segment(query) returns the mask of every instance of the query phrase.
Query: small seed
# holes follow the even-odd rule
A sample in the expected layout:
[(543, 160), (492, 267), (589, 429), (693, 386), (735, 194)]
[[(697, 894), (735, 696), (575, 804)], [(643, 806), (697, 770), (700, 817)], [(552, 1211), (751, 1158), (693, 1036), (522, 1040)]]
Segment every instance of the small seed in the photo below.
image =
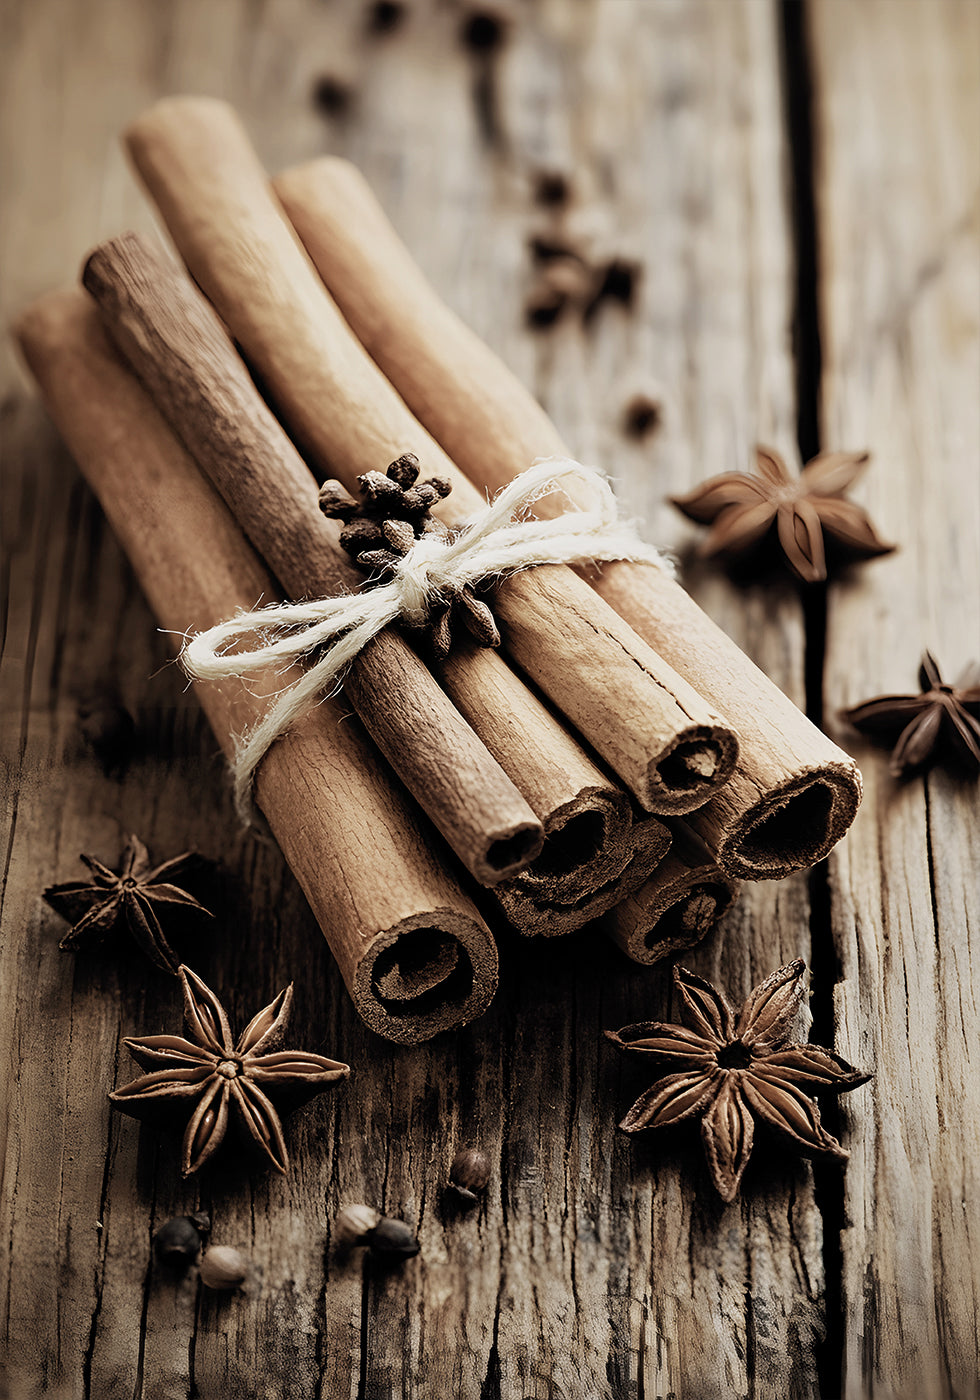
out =
[(410, 1227), (402, 1221), (383, 1217), (375, 1227), (365, 1235), (364, 1241), (375, 1253), (387, 1256), (408, 1258), (418, 1254), (420, 1250), (419, 1242)]
[(535, 176), (533, 196), (536, 203), (545, 207), (560, 207), (568, 202), (571, 192), (569, 179), (560, 171), (541, 171)]
[(366, 1204), (354, 1204), (343, 1207), (338, 1213), (334, 1222), (333, 1241), (340, 1249), (347, 1249), (359, 1244), (367, 1243), (365, 1237), (379, 1224), (381, 1217), (378, 1211)]
[(248, 1272), (246, 1261), (239, 1251), (229, 1246), (211, 1246), (202, 1258), (199, 1271), (201, 1280), (206, 1287), (220, 1291), (230, 1291), (238, 1288), (245, 1282)]
[(183, 1216), (171, 1219), (161, 1226), (154, 1236), (153, 1245), (155, 1255), (159, 1262), (173, 1268), (186, 1268), (197, 1259), (202, 1247), (201, 1230), (195, 1222), (197, 1218)]
[(312, 91), (312, 99), (315, 106), (326, 116), (335, 117), (344, 115), (350, 108), (352, 97), (352, 90), (349, 84), (343, 79), (331, 74), (322, 74), (314, 83)]
[(490, 1174), (490, 1164), (487, 1155), (479, 1148), (465, 1148), (458, 1152), (452, 1162), (449, 1177), (449, 1184), (465, 1202), (472, 1203), (477, 1200), (477, 1193), (486, 1189)]
[(623, 429), (626, 435), (634, 439), (643, 439), (661, 424), (663, 409), (659, 398), (646, 393), (636, 393), (628, 400), (623, 411)]

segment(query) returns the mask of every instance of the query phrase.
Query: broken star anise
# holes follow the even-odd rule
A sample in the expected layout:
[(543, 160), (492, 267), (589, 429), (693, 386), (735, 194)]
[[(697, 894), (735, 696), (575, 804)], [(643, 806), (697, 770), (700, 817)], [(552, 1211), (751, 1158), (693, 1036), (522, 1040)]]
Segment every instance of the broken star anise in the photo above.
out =
[[(379, 582), (391, 575), (418, 540), (426, 537), (449, 538), (452, 532), (430, 513), (431, 507), (450, 493), (452, 484), (444, 478), (435, 477), (419, 482), (419, 463), (414, 454), (406, 453), (391, 463), (385, 473), (374, 471), (357, 478), (362, 500), (357, 501), (338, 480), (327, 480), (320, 489), (319, 504), (324, 515), (345, 521), (339, 542), (360, 568), (376, 574)], [(452, 622), (461, 622), (480, 647), (498, 647), (500, 638), (491, 609), (466, 585), (449, 594), (443, 593), (434, 599), (421, 629), (439, 659), (446, 658), (452, 645)]]
[(676, 966), (674, 980), (681, 1002), (682, 1025), (643, 1021), (606, 1034), (621, 1049), (647, 1057), (661, 1073), (655, 1084), (636, 1101), (619, 1127), (628, 1132), (666, 1127), (700, 1116), (702, 1139), (713, 1183), (725, 1202), (734, 1199), (752, 1149), (756, 1122), (763, 1124), (800, 1153), (846, 1160), (848, 1153), (821, 1125), (819, 1110), (811, 1095), (819, 1091), (841, 1093), (856, 1088), (870, 1079), (831, 1051), (809, 1043), (790, 1043), (788, 1035), (803, 999), (805, 963), (799, 959), (777, 970), (750, 993), (739, 1013), (708, 982)]
[(147, 847), (134, 835), (129, 835), (124, 848), (119, 871), (114, 872), (93, 857), (84, 854), (79, 857), (92, 873), (90, 881), (73, 882), (52, 886), (43, 891), (43, 898), (58, 913), (73, 924), (61, 942), (60, 948), (74, 950), (98, 944), (122, 922), (139, 947), (157, 967), (176, 975), (178, 961), (163, 932), (157, 910), (192, 909), (211, 918), (210, 912), (191, 895), (172, 882), (197, 859), (193, 852), (185, 852), (151, 869)]
[(316, 1054), (280, 1048), (292, 1002), (292, 983), (253, 1018), (235, 1044), (222, 1004), (198, 976), (183, 965), (178, 972), (183, 987), (186, 1024), (190, 1039), (175, 1035), (158, 1035), (124, 1041), (131, 1055), (147, 1073), (108, 1095), (115, 1108), (135, 1118), (151, 1117), (184, 1107), (193, 1108), (183, 1136), (182, 1171), (185, 1176), (197, 1171), (220, 1147), (233, 1118), (278, 1171), (285, 1173), (290, 1165), (279, 1115), (270, 1098), (282, 1093), (296, 1100), (316, 1095), (351, 1072), (347, 1065)]
[(894, 743), (890, 766), (893, 775), (900, 776), (947, 756), (970, 777), (980, 773), (980, 665), (971, 662), (952, 685), (944, 683), (936, 659), (927, 651), (923, 656), (919, 671), (920, 695), (880, 695), (842, 712), (842, 717), (862, 732)]
[(869, 453), (824, 453), (814, 457), (797, 477), (792, 474), (780, 454), (762, 446), (756, 448), (758, 474), (728, 473), (709, 479), (687, 495), (669, 499), (688, 519), (713, 527), (697, 550), (702, 557), (743, 555), (762, 542), (775, 522), (779, 543), (792, 570), (805, 582), (821, 581), (827, 577), (825, 534), (838, 544), (853, 559), (865, 559), (891, 552), (896, 547), (881, 540), (865, 510), (842, 497), (869, 461)]

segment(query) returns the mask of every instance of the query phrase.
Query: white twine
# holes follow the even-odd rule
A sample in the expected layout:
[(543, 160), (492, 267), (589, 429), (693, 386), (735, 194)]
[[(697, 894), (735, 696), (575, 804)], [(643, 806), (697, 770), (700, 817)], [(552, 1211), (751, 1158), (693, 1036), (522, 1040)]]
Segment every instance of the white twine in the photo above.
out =
[[(237, 739), (233, 766), (236, 802), (245, 813), (252, 776), (270, 746), (319, 698), (337, 688), (347, 665), (375, 636), (397, 619), (419, 626), (442, 595), (449, 597), (464, 586), (500, 579), (525, 568), (541, 564), (599, 562), (623, 559), (669, 568), (662, 553), (641, 541), (630, 523), (620, 519), (617, 502), (604, 474), (568, 459), (541, 459), (511, 482), (453, 538), (426, 537), (416, 542), (383, 583), (359, 592), (298, 603), (277, 604), (245, 612), (192, 637), (180, 656), (189, 675), (200, 680), (242, 679), (273, 668), (283, 668), (327, 647), (298, 680), (286, 687), (251, 732)], [(540, 519), (527, 516), (534, 503), (571, 480), (577, 486), (576, 497), (588, 503), (554, 518)], [(234, 649), (256, 632), (263, 640), (245, 650)]]

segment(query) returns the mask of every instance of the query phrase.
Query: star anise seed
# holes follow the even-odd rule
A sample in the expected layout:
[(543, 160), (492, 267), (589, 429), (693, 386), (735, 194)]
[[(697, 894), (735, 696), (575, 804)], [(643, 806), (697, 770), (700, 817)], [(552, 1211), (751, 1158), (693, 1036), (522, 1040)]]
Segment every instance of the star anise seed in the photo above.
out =
[(91, 881), (60, 884), (45, 889), (42, 897), (54, 910), (73, 924), (59, 946), (72, 951), (100, 944), (109, 933), (123, 923), (144, 954), (160, 969), (177, 975), (178, 961), (165, 936), (156, 910), (191, 909), (212, 918), (211, 913), (192, 896), (173, 882), (196, 858), (194, 852), (185, 852), (151, 869), (147, 847), (134, 835), (130, 835), (125, 844), (118, 873), (111, 870), (94, 858), (83, 854), (79, 857), (92, 873)]
[(713, 527), (697, 549), (700, 557), (743, 555), (762, 542), (775, 524), (778, 539), (790, 568), (805, 582), (821, 581), (827, 577), (825, 535), (834, 540), (853, 559), (865, 559), (893, 552), (895, 546), (881, 540), (865, 510), (842, 497), (870, 460), (869, 453), (824, 453), (814, 457), (797, 477), (791, 473), (782, 457), (771, 448), (756, 447), (758, 474), (728, 473), (709, 479), (687, 495), (669, 499), (689, 520)]
[(124, 1041), (131, 1055), (147, 1073), (108, 1095), (115, 1108), (135, 1118), (150, 1117), (181, 1105), (193, 1108), (183, 1136), (182, 1170), (185, 1177), (197, 1171), (221, 1146), (231, 1119), (236, 1120), (275, 1168), (285, 1174), (290, 1165), (279, 1114), (271, 1099), (280, 1094), (310, 1098), (351, 1073), (347, 1065), (316, 1054), (281, 1048), (292, 1002), (292, 983), (253, 1018), (237, 1041), (233, 1042), (229, 1021), (217, 997), (194, 972), (182, 965), (178, 971), (183, 989), (186, 1027), (190, 1038), (165, 1034)]
[(841, 712), (842, 717), (863, 733), (895, 742), (890, 763), (891, 774), (898, 777), (946, 758), (971, 778), (980, 773), (980, 663), (970, 663), (952, 685), (944, 683), (936, 659), (927, 651), (923, 656), (919, 671), (920, 695), (880, 695)]
[(796, 1150), (807, 1155), (847, 1160), (848, 1153), (821, 1125), (819, 1110), (811, 1095), (817, 1092), (844, 1093), (870, 1079), (831, 1051), (815, 1045), (789, 1042), (788, 1036), (803, 999), (805, 964), (799, 959), (779, 969), (753, 990), (737, 1014), (724, 996), (704, 980), (677, 966), (673, 974), (680, 999), (682, 1024), (640, 1022), (605, 1035), (623, 1050), (651, 1058), (662, 1075), (633, 1105), (619, 1127), (628, 1132), (664, 1127), (700, 1116), (702, 1139), (712, 1180), (722, 1199), (729, 1203), (736, 1194), (751, 1153), (756, 1122), (762, 1122)]

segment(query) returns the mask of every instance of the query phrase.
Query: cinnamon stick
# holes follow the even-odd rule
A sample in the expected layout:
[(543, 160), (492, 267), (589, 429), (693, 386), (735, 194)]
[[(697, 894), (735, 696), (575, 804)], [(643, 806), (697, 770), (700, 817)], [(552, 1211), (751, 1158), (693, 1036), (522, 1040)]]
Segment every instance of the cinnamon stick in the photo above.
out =
[[(375, 1032), (401, 1043), (414, 1043), (471, 1021), (486, 1008), (496, 988), (497, 960), (493, 939), (472, 903), (446, 871), (443, 846), (386, 771), (359, 724), (334, 700), (326, 700), (268, 752), (256, 776), (256, 798), (312, 907), (359, 1013)], [(22, 313), (15, 334), (54, 419), (94, 491), (131, 562), (162, 627), (170, 633), (206, 627), (262, 596), (275, 598), (275, 585), (224, 504), (199, 472), (107, 339), (96, 307), (77, 290), (45, 297)], [(234, 734), (257, 718), (263, 706), (258, 686), (198, 684), (197, 693), (223, 751), (231, 754)], [(284, 683), (278, 672), (267, 681), (271, 693)]]
[[(195, 459), (223, 495), (252, 540), (293, 595), (362, 585), (338, 543), (340, 526), (320, 514), (312, 477), (260, 396), (215, 312), (168, 254), (132, 233), (106, 242), (88, 259), (83, 278), (101, 307), (113, 337)], [(531, 882), (576, 891), (603, 883), (629, 826), (629, 801), (497, 655), (462, 647), (442, 671), (447, 691), (486, 747), (478, 753), (484, 771), (493, 757), (522, 797), (528, 815), (539, 823), (546, 844), (524, 869)], [(347, 697), (409, 788), (458, 851), (492, 858), (493, 876), (469, 859), (467, 866), (486, 885), (516, 873), (492, 842), (491, 803), (500, 803), (500, 782), (492, 771), (485, 779), (453, 736), (463, 725), (410, 647), (390, 632), (352, 667), (346, 682)]]
[(671, 843), (671, 834), (663, 823), (651, 816), (635, 823), (628, 833), (618, 869), (602, 883), (570, 899), (536, 888), (522, 876), (496, 886), (491, 894), (511, 924), (523, 935), (553, 937), (572, 932), (621, 905), (653, 876), (663, 861)]
[[(172, 98), (159, 103), (128, 128), (128, 149), (184, 260), (265, 384), (282, 418), (314, 468), (351, 486), (359, 473), (380, 469), (405, 450), (415, 452), (427, 470), (452, 480), (453, 492), (439, 513), (454, 521), (469, 515), (484, 502), (411, 413), (356, 340), (298, 243), (232, 110), (212, 99)], [(565, 566), (546, 566), (514, 575), (497, 588), (494, 607), (510, 653), (649, 811), (680, 813), (699, 807), (728, 779), (738, 750), (735, 736), (712, 706)]]
[(631, 959), (645, 965), (652, 965), (694, 946), (702, 940), (734, 902), (740, 885), (713, 860), (706, 846), (681, 822), (672, 825), (673, 843), (670, 850), (649, 878), (612, 909), (603, 922), (605, 930)]
[[(320, 514), (314, 481), (261, 398), (215, 313), (173, 259), (148, 240), (132, 233), (106, 242), (88, 258), (82, 279), (104, 313), (108, 331), (187, 450), (223, 496), (251, 540), (292, 597), (329, 595), (362, 583), (339, 544), (339, 525)], [(402, 638), (390, 629), (377, 637), (353, 662), (346, 681), (346, 695), (387, 760), (475, 878), (486, 885), (514, 875), (541, 851), (545, 834), (535, 812)]]
[[(351, 327), (410, 408), (475, 484), (489, 492), (497, 489), (539, 456), (569, 455), (555, 427), (524, 386), (438, 296), (396, 234), (360, 172), (346, 161), (327, 157), (284, 173), (274, 186), (308, 252)], [(664, 572), (619, 561), (589, 572), (589, 582), (615, 611), (729, 720), (739, 734), (740, 752), (731, 781), (689, 820), (722, 865), (735, 876), (750, 879), (779, 878), (822, 859), (848, 829), (861, 799), (861, 778), (854, 761), (821, 733)]]

